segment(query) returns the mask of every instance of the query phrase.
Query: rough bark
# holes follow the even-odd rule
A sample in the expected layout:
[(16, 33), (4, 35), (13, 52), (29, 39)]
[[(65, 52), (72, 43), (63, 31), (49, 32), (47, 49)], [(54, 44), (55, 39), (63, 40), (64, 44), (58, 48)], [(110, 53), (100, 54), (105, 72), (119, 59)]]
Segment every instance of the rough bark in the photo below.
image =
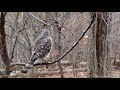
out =
[(4, 62), (5, 66), (5, 74), (8, 75), (10, 70), (10, 61), (8, 57), (7, 49), (6, 48), (6, 44), (5, 31), (5, 26), (4, 28), (5, 22), (5, 17), (7, 13), (3, 12), (1, 12), (0, 21), (0, 56), (2, 61)]
[(96, 39), (96, 47), (97, 53), (96, 51), (97, 61), (97, 70), (98, 68), (97, 73), (98, 77), (104, 77), (104, 74), (107, 73), (107, 69), (108, 70), (106, 66), (107, 62), (106, 61), (107, 57), (106, 56), (107, 49), (106, 42), (107, 30), (107, 26), (105, 22), (102, 17), (103, 14), (104, 19), (108, 20), (107, 19), (107, 13), (98, 13), (97, 16), (97, 24), (96, 28), (97, 26)]
[[(92, 78), (95, 77), (96, 77), (97, 66), (95, 65), (97, 65), (96, 62), (97, 58), (96, 60), (96, 24), (98, 23), (94, 24), (91, 31), (90, 30), (90, 34), (89, 38), (90, 36), (89, 43), (90, 41), (90, 46), (89, 50), (90, 54), (89, 53), (90, 57), (89, 55), (90, 59), (88, 61), (88, 77)], [(95, 23), (97, 19), (96, 20), (97, 17), (95, 17)], [(96, 16), (96, 14), (94, 15)], [(91, 15), (92, 15), (92, 14), (91, 13)]]
[(89, 68), (90, 69), (89, 72), (89, 77), (110, 77), (110, 69), (111, 65), (109, 60), (108, 57), (108, 43), (107, 39), (108, 31), (108, 12), (96, 12), (96, 22), (93, 28), (92, 33), (91, 46), (90, 53), (91, 55), (89, 63), (90, 63)]

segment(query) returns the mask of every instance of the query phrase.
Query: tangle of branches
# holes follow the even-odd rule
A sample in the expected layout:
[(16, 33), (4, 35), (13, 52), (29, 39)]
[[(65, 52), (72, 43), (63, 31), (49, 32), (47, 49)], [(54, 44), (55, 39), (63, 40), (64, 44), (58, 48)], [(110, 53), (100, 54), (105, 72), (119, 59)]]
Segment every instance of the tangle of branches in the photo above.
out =
[[(69, 53), (77, 46), (80, 41), (84, 36), (86, 33), (94, 23), (95, 15), (95, 13), (94, 13), (91, 21), (89, 25), (82, 35), (71, 48), (67, 51), (65, 52), (67, 53), (65, 53), (60, 57), (56, 60), (52, 62), (43, 63), (39, 63), (32, 65), (35, 66), (42, 65), (46, 65), (53, 64), (61, 60)], [(26, 66), (24, 65), (27, 63), (11, 63), (11, 67), (15, 66), (16, 65)]]

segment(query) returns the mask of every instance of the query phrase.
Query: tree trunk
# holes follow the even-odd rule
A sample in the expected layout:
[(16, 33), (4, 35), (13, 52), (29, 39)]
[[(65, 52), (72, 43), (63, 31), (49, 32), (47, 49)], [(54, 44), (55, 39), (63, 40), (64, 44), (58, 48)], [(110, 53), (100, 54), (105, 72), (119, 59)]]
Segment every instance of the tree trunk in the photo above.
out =
[[(98, 71), (97, 69), (97, 75), (100, 77), (108, 77), (107, 73), (108, 74), (109, 74), (107, 66), (107, 51), (108, 53), (107, 48), (107, 42), (106, 38), (107, 34), (107, 21), (106, 22), (103, 20), (107, 20), (107, 19), (107, 13), (98, 13), (97, 16), (98, 14), (97, 19), (97, 24), (96, 28), (97, 26), (96, 39), (96, 47), (97, 53), (96, 51), (97, 61), (97, 65), (98, 69), (97, 67)], [(103, 14), (103, 19), (102, 17)]]
[(106, 12), (102, 13), (100, 12), (96, 12), (96, 22), (93, 27), (91, 40), (90, 53), (89, 69), (89, 77), (110, 77), (110, 65), (111, 65), (109, 60), (108, 57), (108, 44), (107, 46), (108, 42), (107, 40), (108, 30), (108, 13)]
[(4, 63), (6, 67), (5, 72), (6, 75), (9, 75), (10, 67), (10, 61), (8, 57), (6, 46), (6, 42), (5, 33), (5, 26), (4, 28), (5, 21), (5, 17), (7, 13), (1, 12), (0, 21), (0, 53), (1, 51), (0, 55), (1, 59)]
[[(89, 50), (90, 54), (89, 53), (90, 57), (89, 55), (90, 59), (88, 61), (88, 75), (87, 73), (88, 77), (92, 78), (95, 77), (96, 77), (96, 73), (97, 69), (95, 68), (97, 68), (96, 64), (97, 66), (96, 62), (97, 58), (96, 60), (96, 25), (94, 24), (92, 28), (92, 31), (91, 29), (89, 36), (90, 34), (89, 38), (90, 36), (89, 43), (90, 41), (90, 46)], [(97, 16), (95, 19), (95, 23), (97, 19), (96, 20)], [(96, 24), (97, 24), (97, 23), (96, 22)]]
[[(57, 52), (56, 59), (60, 57), (61, 55), (61, 35), (60, 31), (61, 33), (61, 28), (59, 24), (59, 22), (55, 22), (54, 25), (54, 39), (53, 37), (54, 43), (54, 50), (58, 51)], [(64, 78), (63, 71), (63, 70), (60, 60), (58, 63), (58, 66), (60, 70), (61, 78)]]
[[(59, 58), (61, 54), (61, 43), (60, 45), (61, 37), (61, 33), (60, 35), (61, 29), (57, 29), (59, 30), (58, 33), (58, 56), (57, 57)], [(62, 64), (61, 66), (61, 61), (59, 61), (58, 64), (60, 70), (61, 78), (64, 78)]]
[(110, 11), (109, 14), (108, 12), (106, 16), (107, 16), (106, 20), (107, 18), (107, 25), (106, 38), (105, 47), (106, 45), (106, 49), (105, 56), (106, 54), (105, 61), (106, 69), (107, 71), (104, 70), (104, 77), (111, 77), (112, 63), (111, 59), (110, 58), (110, 51), (109, 53), (110, 49), (110, 46), (109, 48), (110, 43), (108, 39), (110, 34), (111, 26), (111, 17), (112, 13)]

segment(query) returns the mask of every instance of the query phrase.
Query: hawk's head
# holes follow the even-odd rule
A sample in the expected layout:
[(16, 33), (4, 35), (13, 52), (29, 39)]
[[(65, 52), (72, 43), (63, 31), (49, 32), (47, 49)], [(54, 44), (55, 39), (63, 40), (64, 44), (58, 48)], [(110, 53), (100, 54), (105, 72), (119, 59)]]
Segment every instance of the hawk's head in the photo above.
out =
[(47, 28), (43, 28), (45, 29), (42, 29), (42, 35), (44, 35), (49, 36), (50, 34), (49, 30)]

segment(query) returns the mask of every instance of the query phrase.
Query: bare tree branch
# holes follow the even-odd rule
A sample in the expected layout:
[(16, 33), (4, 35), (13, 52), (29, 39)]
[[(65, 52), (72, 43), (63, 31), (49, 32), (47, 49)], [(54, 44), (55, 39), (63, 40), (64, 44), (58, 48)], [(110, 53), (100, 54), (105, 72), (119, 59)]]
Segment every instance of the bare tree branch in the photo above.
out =
[[(17, 12), (17, 13), (14, 24), (14, 29), (11, 33), (11, 39), (15, 38), (14, 37), (14, 34), (16, 30), (17, 32), (18, 24), (19, 12)], [(11, 61), (12, 59), (14, 56), (13, 56), (16, 43), (17, 39), (16, 38), (14, 45), (12, 45), (12, 41), (10, 44), (11, 44), (10, 47), (10, 55), (11, 53), (10, 57)], [(13, 46), (13, 48), (11, 47)]]
[[(22, 46), (27, 50), (30, 52), (30, 50), (24, 45), (19, 41), (17, 39), (17, 43), (18, 43)], [(6, 36), (10, 37), (7, 33)]]
[[(74, 45), (64, 54), (59, 58), (56, 60), (52, 62), (46, 63), (37, 63), (32, 66), (42, 65), (46, 65), (53, 64), (59, 61), (64, 58), (67, 54), (75, 48), (76, 45), (77, 47), (77, 45), (84, 36), (86, 33), (94, 23), (95, 14), (94, 13), (93, 18), (90, 24), (82, 35)], [(16, 65), (26, 66), (25, 65), (27, 64), (25, 63), (11, 63), (10, 67), (11, 66), (12, 67)]]
[(38, 18), (36, 16), (29, 12), (29, 14), (35, 18), (37, 20), (46, 25), (51, 26), (51, 25)]
[[(25, 26), (26, 20), (24, 24), (24, 28), (23, 29), (18, 31), (17, 36), (16, 35), (15, 40), (13, 48), (11, 54), (12, 52), (11, 57), (10, 59), (12, 60), (14, 56), (14, 52), (16, 44), (18, 39), (19, 33), (29, 28), (31, 27), (29, 27), (25, 28)], [(29, 18), (28, 16), (27, 20), (28, 18)]]
[(10, 67), (13, 67), (17, 65), (25, 66), (26, 64), (27, 63), (23, 63), (15, 62), (17, 63), (12, 63), (11, 62)]
[(56, 60), (52, 62), (48, 63), (39, 63), (34, 65), (34, 66), (39, 65), (46, 65), (55, 63), (59, 61), (67, 55), (70, 51), (74, 49), (74, 48), (84, 36), (88, 30), (89, 30), (92, 25), (93, 25), (94, 21), (95, 14), (94, 13), (93, 18), (90, 24), (83, 34), (82, 35), (74, 45), (64, 54), (59, 58)]
[(102, 18), (106, 25), (108, 26), (108, 24), (104, 17), (103, 16), (102, 12), (101, 14)]

